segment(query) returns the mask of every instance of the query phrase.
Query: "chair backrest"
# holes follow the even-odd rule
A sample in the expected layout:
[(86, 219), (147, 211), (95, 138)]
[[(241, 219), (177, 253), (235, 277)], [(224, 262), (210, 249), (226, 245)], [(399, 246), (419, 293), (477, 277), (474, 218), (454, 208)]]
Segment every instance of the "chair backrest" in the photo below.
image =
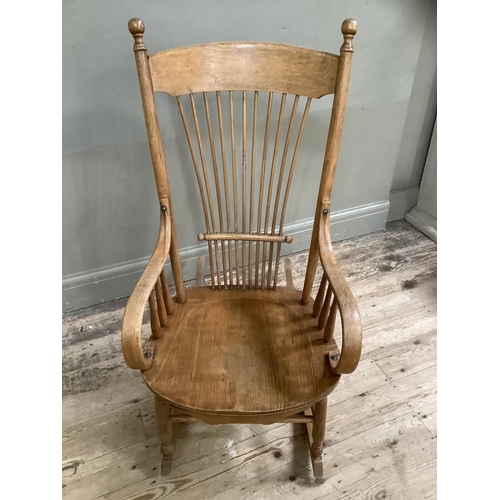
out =
[(194, 168), (202, 202), (206, 232), (198, 234), (198, 239), (208, 243), (212, 288), (276, 288), (282, 243), (291, 243), (293, 237), (284, 234), (285, 215), (293, 175), (311, 101), (328, 94), (335, 94), (318, 197), (310, 256), (303, 297), (308, 300), (318, 259), (317, 236), (318, 211), (321, 203), (330, 199), (344, 117), (352, 56), (352, 40), (357, 31), (356, 21), (348, 19), (342, 25), (344, 40), (339, 55), (281, 44), (249, 42), (228, 42), (186, 47), (161, 52), (148, 56), (143, 42), (144, 24), (138, 18), (129, 21), (129, 29), (135, 40), (134, 47), (144, 112), (160, 205), (168, 204), (172, 225), (171, 261), (178, 299), (183, 302), (184, 294), (178, 245), (165, 161), (153, 92), (164, 92), (176, 98)]

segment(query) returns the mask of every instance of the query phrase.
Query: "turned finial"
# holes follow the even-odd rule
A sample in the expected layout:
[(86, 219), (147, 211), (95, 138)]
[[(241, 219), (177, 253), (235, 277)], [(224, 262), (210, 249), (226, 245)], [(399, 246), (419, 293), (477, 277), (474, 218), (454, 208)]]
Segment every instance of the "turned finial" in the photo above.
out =
[(144, 45), (142, 37), (144, 33), (145, 29), (144, 23), (139, 18), (134, 18), (129, 20), (128, 25), (129, 32), (131, 33), (135, 40), (134, 47), (134, 52), (142, 50), (146, 51), (146, 46)]
[(344, 36), (344, 42), (340, 50), (342, 52), (353, 52), (353, 46), (352, 41), (357, 32), (358, 27), (357, 22), (353, 19), (345, 19), (342, 24), (341, 29)]

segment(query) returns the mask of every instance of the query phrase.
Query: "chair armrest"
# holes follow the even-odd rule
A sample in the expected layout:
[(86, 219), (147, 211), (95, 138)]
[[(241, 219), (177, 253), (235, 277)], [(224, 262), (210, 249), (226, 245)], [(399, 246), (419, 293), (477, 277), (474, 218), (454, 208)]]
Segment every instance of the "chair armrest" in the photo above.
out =
[(127, 365), (133, 369), (146, 370), (151, 366), (153, 358), (145, 358), (143, 353), (142, 340), (142, 324), (143, 316), (146, 304), (162, 270), (163, 270), (170, 248), (171, 232), (171, 223), (169, 215), (166, 208), (169, 205), (165, 202), (160, 213), (160, 223), (158, 239), (153, 253), (145, 269), (133, 291), (129, 299), (125, 308), (121, 335), (123, 356)]
[(336, 366), (331, 365), (332, 371), (338, 374), (345, 374), (352, 373), (358, 365), (361, 356), (362, 340), (362, 328), (360, 316), (356, 301), (335, 257), (331, 243), (330, 230), (330, 216), (329, 203), (323, 202), (322, 213), (319, 225), (319, 250), (320, 260), (327, 278), (333, 290), (338, 306), (341, 317), (342, 325), (342, 350), (338, 362)]

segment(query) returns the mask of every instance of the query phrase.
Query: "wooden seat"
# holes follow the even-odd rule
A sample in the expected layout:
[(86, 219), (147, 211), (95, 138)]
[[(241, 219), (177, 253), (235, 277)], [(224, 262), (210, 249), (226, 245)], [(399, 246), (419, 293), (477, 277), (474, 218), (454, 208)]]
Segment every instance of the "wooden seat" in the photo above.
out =
[[(122, 349), (127, 366), (141, 371), (145, 382), (154, 394), (162, 457), (161, 475), (169, 475), (173, 457), (172, 423), (201, 420), (209, 424), (234, 423), (304, 423), (307, 427), (314, 476), (321, 476), (328, 394), (334, 389), (342, 374), (353, 373), (361, 356), (361, 324), (357, 304), (333, 254), (330, 233), (330, 201), (346, 106), (356, 21), (349, 19), (342, 23), (343, 42), (339, 55), (280, 44), (256, 42), (229, 42), (179, 48), (148, 55), (143, 39), (144, 25), (139, 19), (131, 19), (128, 27), (134, 38), (134, 49), (147, 133), (158, 196), (159, 233), (156, 247), (126, 306), (122, 326)], [(162, 91), (177, 100), (181, 127), (184, 131), (203, 210), (199, 227), (193, 229), (206, 244), (210, 276), (209, 286), (201, 287), (205, 257), (198, 262), (197, 287), (185, 290), (172, 201), (154, 94)], [(300, 168), (299, 151), (311, 102), (331, 93), (334, 97), (322, 171), (318, 164), (316, 175), (321, 173), (305, 280), (301, 289), (294, 289), (289, 260), (285, 260), (286, 287), (277, 286), (282, 250), (294, 237), (286, 232), (286, 212), (295, 168)], [(142, 335), (143, 317), (148, 307), (152, 334), (144, 345)], [(311, 295), (318, 262), (322, 267), (322, 279), (313, 304)], [(171, 296), (165, 267), (169, 258), (176, 296)], [(339, 316), (341, 328), (334, 327)]]
[(171, 320), (156, 343), (156, 363), (144, 373), (144, 380), (151, 390), (179, 408), (227, 417), (241, 415), (283, 414), (305, 410), (330, 393), (341, 377), (331, 372), (322, 331), (318, 329), (317, 320), (313, 317), (312, 304), (301, 305), (301, 291), (279, 287), (275, 290), (218, 290), (205, 287), (186, 290), (187, 298), (185, 305), (175, 304)]

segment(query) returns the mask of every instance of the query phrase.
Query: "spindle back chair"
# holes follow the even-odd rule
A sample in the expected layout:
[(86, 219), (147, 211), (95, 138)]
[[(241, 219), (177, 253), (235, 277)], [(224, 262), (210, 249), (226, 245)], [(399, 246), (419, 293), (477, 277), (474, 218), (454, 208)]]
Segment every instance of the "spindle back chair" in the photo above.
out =
[[(356, 302), (333, 254), (330, 238), (330, 200), (344, 119), (356, 22), (348, 18), (342, 25), (344, 40), (339, 55), (280, 44), (253, 42), (226, 42), (173, 49), (148, 56), (143, 40), (144, 24), (138, 19), (131, 19), (128, 27), (135, 40), (134, 49), (145, 120), (159, 201), (160, 228), (156, 248), (125, 309), (122, 330), (123, 355), (129, 367), (141, 370), (144, 380), (155, 396), (157, 419), (162, 455), (162, 475), (169, 474), (173, 458), (172, 422), (251, 423), (301, 422), (307, 424), (314, 475), (322, 476), (322, 453), (328, 396), (344, 373), (351, 373), (359, 362), (361, 347), (361, 325)], [(184, 286), (173, 208), (154, 94), (163, 91), (176, 99), (200, 194), (205, 230), (197, 238), (207, 242), (209, 262), (209, 286), (203, 286), (204, 260), (200, 259), (195, 288)], [(285, 233), (285, 215), (311, 100), (334, 93), (334, 99), (318, 195), (308, 263), (302, 290), (294, 289), (289, 258), (285, 260), (286, 287), (277, 286), (282, 245), (294, 239)], [(143, 347), (142, 326), (146, 303), (149, 307), (152, 334)], [(323, 276), (314, 304), (309, 303), (319, 259), (323, 268)], [(175, 287), (175, 300), (171, 297), (164, 268), (169, 255)], [(342, 334), (338, 344), (333, 336), (339, 311)]]

